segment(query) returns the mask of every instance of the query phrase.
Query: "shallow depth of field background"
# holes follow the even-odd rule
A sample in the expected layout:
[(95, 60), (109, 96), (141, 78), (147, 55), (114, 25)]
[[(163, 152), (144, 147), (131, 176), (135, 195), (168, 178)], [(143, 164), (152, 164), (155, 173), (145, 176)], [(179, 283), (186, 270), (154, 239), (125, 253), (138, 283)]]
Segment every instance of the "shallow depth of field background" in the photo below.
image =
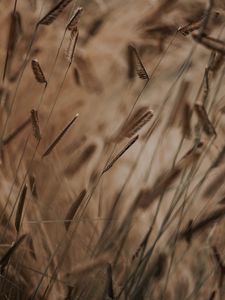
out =
[[(210, 167), (224, 147), (225, 124), (224, 117), (224, 56), (215, 72), (210, 72), (205, 107), (209, 119), (216, 131), (216, 135), (207, 135), (194, 109), (196, 103), (202, 104), (206, 89), (204, 78), (205, 70), (209, 64), (212, 51), (194, 41), (192, 34), (184, 36), (177, 28), (199, 20), (207, 10), (210, 1), (174, 0), (112, 0), (72, 1), (50, 26), (40, 25), (35, 32), (36, 23), (57, 3), (52, 0), (18, 0), (16, 9), (22, 20), (15, 48), (10, 57), (4, 83), (2, 79), (6, 56), (11, 18), (15, 4), (14, 0), (1, 0), (0, 5), (0, 68), (1, 72), (0, 99), (1, 162), (0, 169), (0, 258), (4, 256), (14, 243), (25, 233), (25, 238), (9, 258), (4, 268), (0, 267), (0, 299), (172, 299), (225, 299), (225, 282), (223, 278), (225, 266), (225, 243), (223, 215), (207, 224), (187, 241), (179, 235), (191, 220), (194, 225), (216, 211), (224, 210), (224, 190), (223, 180), (210, 185), (216, 177), (224, 173), (223, 158), (215, 168)], [(114, 139), (127, 118), (141, 107), (152, 110), (154, 115), (138, 132), (139, 138), (118, 160), (111, 168), (101, 176), (105, 164), (121, 150), (131, 140), (126, 137), (118, 141)], [(207, 35), (220, 40), (223, 46), (225, 17), (223, 1), (215, 0), (206, 31)], [(79, 35), (72, 64), (68, 59), (70, 32), (65, 30), (69, 18), (78, 5), (84, 8), (78, 24)], [(161, 186), (156, 197), (152, 197), (159, 182), (174, 170), (186, 153), (196, 145), (197, 139), (201, 144), (197, 158), (185, 165), (177, 177)], [(41, 139), (40, 143), (34, 138), (31, 122), (8, 142), (4, 142), (30, 115), (31, 109), (38, 110)], [(138, 77), (129, 59), (129, 44), (135, 47), (150, 78), (148, 82)], [(27, 191), (19, 233), (14, 227), (21, 191), (26, 183)], [(48, 156), (42, 158), (42, 154), (78, 112), (79, 116)], [(38, 60), (48, 82), (47, 86), (36, 81), (30, 64), (33, 58)], [(65, 219), (69, 209), (84, 189), (86, 194), (71, 222)], [(131, 207), (142, 190), (149, 191), (146, 206)], [(192, 113), (189, 119), (190, 135), (184, 135), (184, 103)], [(65, 224), (70, 224), (68, 231)]]

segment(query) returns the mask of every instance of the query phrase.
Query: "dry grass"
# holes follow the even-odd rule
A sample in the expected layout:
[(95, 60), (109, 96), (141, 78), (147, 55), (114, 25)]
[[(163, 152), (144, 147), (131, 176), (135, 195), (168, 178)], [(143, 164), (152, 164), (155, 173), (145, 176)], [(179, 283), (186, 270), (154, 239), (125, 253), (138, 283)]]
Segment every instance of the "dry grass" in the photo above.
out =
[(0, 60), (1, 64), (0, 107), (0, 192), (0, 299), (153, 299), (158, 300), (225, 299), (224, 267), (224, 245), (224, 137), (225, 133), (224, 106), (225, 44), (224, 40), (225, 8), (224, 1), (216, 0), (126, 0), (122, 1), (32, 0), (27, 1), (1, 0), (0, 5)]

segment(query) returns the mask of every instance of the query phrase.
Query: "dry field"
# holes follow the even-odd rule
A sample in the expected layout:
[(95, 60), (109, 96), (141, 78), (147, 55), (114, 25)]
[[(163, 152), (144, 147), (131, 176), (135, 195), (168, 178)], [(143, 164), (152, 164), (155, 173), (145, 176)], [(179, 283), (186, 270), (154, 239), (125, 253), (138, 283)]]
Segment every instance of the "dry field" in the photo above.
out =
[(0, 238), (0, 299), (100, 300), (121, 299), (141, 300), (149, 299), (158, 300), (225, 299), (225, 190), (224, 186), (225, 168), (225, 88), (225, 4), (222, 0), (11, 0), (0, 0), (0, 7)]

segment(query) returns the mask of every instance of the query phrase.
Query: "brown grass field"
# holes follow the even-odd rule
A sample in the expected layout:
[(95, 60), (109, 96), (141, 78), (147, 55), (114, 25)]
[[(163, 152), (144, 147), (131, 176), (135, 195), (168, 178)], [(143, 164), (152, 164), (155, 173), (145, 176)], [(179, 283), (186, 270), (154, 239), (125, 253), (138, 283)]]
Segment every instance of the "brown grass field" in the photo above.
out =
[(193, 300), (225, 300), (225, 186), (225, 88), (225, 0), (80, 0), (0, 0), (0, 234), (0, 299), (105, 300)]

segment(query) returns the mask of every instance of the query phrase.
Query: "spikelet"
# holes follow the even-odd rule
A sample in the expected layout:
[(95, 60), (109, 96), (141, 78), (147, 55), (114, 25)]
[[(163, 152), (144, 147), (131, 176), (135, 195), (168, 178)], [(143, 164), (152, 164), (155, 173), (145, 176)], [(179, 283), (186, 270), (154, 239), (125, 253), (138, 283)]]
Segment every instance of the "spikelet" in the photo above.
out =
[(183, 169), (179, 166), (174, 166), (173, 170), (169, 171), (162, 175), (157, 178), (155, 185), (154, 184), (152, 188), (145, 188), (141, 189), (136, 197), (135, 202), (135, 207), (142, 208), (140, 209), (145, 209), (149, 207), (153, 202), (162, 192), (162, 191), (166, 191), (171, 184), (176, 180), (181, 173)]
[(80, 74), (78, 70), (79, 69), (75, 67), (73, 73), (74, 77), (73, 75), (75, 81), (78, 86), (81, 86), (81, 81)]
[(21, 19), (20, 13), (16, 11), (11, 14), (11, 21), (9, 35), (8, 39), (7, 52), (4, 66), (3, 75), (3, 81), (10, 70), (11, 64), (15, 51), (18, 40), (22, 32)]
[(67, 231), (68, 231), (68, 230), (70, 226), (71, 222), (73, 219), (83, 200), (86, 194), (86, 189), (84, 189), (84, 191), (83, 189), (77, 198), (72, 204), (67, 213), (65, 219), (66, 220), (64, 224), (65, 224), (65, 227)]
[(214, 127), (209, 119), (206, 111), (203, 105), (198, 104), (196, 103), (194, 107), (195, 107), (195, 110), (199, 118), (200, 122), (202, 125), (204, 131), (207, 135), (211, 137), (211, 136), (216, 135), (216, 132)]
[(88, 35), (87, 33), (86, 41), (90, 40), (88, 39), (94, 36), (98, 33), (104, 22), (104, 17), (106, 16), (101, 16), (99, 17), (98, 17), (91, 23), (89, 28), (88, 29)]
[(61, 0), (58, 4), (45, 15), (37, 24), (37, 26), (42, 25), (48, 25), (52, 24), (61, 13), (72, 0)]
[(107, 263), (107, 267), (106, 265), (107, 271), (107, 281), (108, 279), (107, 286), (107, 295), (109, 299), (113, 299), (115, 298), (114, 295), (113, 283), (112, 274), (112, 267), (110, 263)]
[(37, 59), (33, 59), (31, 63), (33, 72), (36, 79), (39, 83), (45, 83), (47, 86), (47, 81), (41, 68), (39, 63)]
[(182, 133), (184, 137), (189, 138), (191, 137), (191, 110), (190, 106), (186, 101), (183, 108), (183, 113), (182, 111), (183, 116), (182, 129)]
[(96, 144), (89, 144), (80, 155), (75, 162), (71, 163), (66, 167), (65, 171), (64, 171), (66, 175), (70, 177), (77, 173), (83, 165), (84, 164), (91, 158), (94, 153), (96, 149)]
[(125, 152), (138, 140), (139, 136), (138, 135), (136, 136), (131, 140), (129, 142), (113, 159), (107, 164), (103, 170), (102, 174), (103, 174), (108, 171), (108, 170), (112, 168), (112, 167)]
[(146, 289), (149, 285), (150, 280), (158, 281), (159, 280), (165, 275), (167, 264), (167, 259), (168, 261), (166, 254), (162, 252), (160, 252), (150, 266), (148, 266), (148, 268), (141, 277), (142, 278), (140, 284), (138, 284), (134, 291), (134, 294), (133, 299), (139, 299), (139, 295), (143, 295)]
[(82, 7), (78, 7), (75, 11), (73, 15), (69, 21), (66, 27), (68, 30), (73, 31), (77, 26), (81, 16), (83, 12), (83, 8)]
[(202, 17), (201, 19), (197, 21), (190, 24), (188, 24), (184, 26), (182, 26), (178, 28), (178, 33), (179, 31), (182, 35), (186, 36), (193, 32), (194, 31), (200, 28), (202, 24)]
[(124, 125), (121, 129), (118, 135), (117, 136), (118, 141), (122, 140), (124, 137), (131, 138), (145, 125), (150, 121), (153, 116), (153, 111), (145, 107), (140, 107), (142, 108), (138, 109)]
[(68, 46), (66, 50), (66, 57), (70, 64), (72, 63), (75, 52), (76, 47), (79, 35), (79, 32), (77, 28), (75, 28), (72, 32), (71, 30), (71, 34)]
[(56, 138), (50, 145), (47, 149), (43, 154), (42, 157), (44, 157), (50, 154), (51, 152), (60, 141), (65, 134), (71, 126), (75, 121), (78, 118), (79, 114), (76, 114), (76, 115), (69, 123), (61, 132)]
[(195, 146), (188, 151), (180, 160), (174, 168), (166, 172), (164, 172), (158, 177), (153, 185), (149, 188), (145, 188), (141, 189), (137, 196), (135, 200), (135, 204), (134, 206), (139, 208), (144, 209), (148, 208), (158, 196), (170, 186), (179, 176), (184, 169), (188, 167), (191, 163), (195, 162), (199, 157), (201, 152), (202, 146), (201, 142), (200, 145)]
[(128, 71), (127, 76), (128, 74), (128, 79), (132, 80), (135, 76), (136, 71), (135, 58), (133, 53), (133, 49), (129, 44), (127, 47), (127, 57)]
[(141, 79), (149, 81), (149, 79), (150, 79), (148, 74), (143, 64), (137, 51), (135, 47), (131, 45), (129, 45), (130, 48), (133, 53), (134, 56), (136, 60), (136, 70), (137, 74), (139, 77)]
[(19, 200), (16, 213), (15, 226), (17, 233), (18, 235), (19, 233), (19, 232), (21, 224), (21, 220), (24, 206), (27, 190), (27, 185), (25, 184), (22, 190)]
[(22, 132), (30, 123), (30, 118), (29, 118), (22, 123), (22, 124), (6, 137), (3, 140), (3, 145), (7, 145), (8, 144)]
[(185, 238), (186, 240), (188, 235), (190, 237), (191, 237), (198, 232), (202, 230), (211, 226), (212, 226), (212, 223), (219, 220), (225, 216), (225, 208), (214, 211), (207, 216), (202, 218), (200, 221), (195, 224), (193, 224), (190, 226), (186, 227), (186, 229), (180, 232), (179, 237), (181, 239)]
[(41, 135), (39, 126), (39, 122), (38, 113), (37, 111), (32, 109), (31, 112), (31, 120), (33, 131), (34, 136), (39, 142), (41, 139)]
[(0, 271), (1, 273), (5, 270), (4, 269), (8, 264), (11, 257), (18, 248), (23, 241), (24, 241), (27, 236), (27, 234), (25, 234), (21, 236), (7, 251), (2, 257), (0, 260)]
[(147, 110), (143, 115), (136, 119), (133, 119), (133, 124), (130, 124), (130, 128), (127, 128), (126, 137), (130, 138), (136, 134), (140, 129), (150, 121), (153, 116), (153, 111), (151, 110)]
[(214, 300), (216, 296), (216, 290), (213, 290), (210, 295), (209, 300)]

